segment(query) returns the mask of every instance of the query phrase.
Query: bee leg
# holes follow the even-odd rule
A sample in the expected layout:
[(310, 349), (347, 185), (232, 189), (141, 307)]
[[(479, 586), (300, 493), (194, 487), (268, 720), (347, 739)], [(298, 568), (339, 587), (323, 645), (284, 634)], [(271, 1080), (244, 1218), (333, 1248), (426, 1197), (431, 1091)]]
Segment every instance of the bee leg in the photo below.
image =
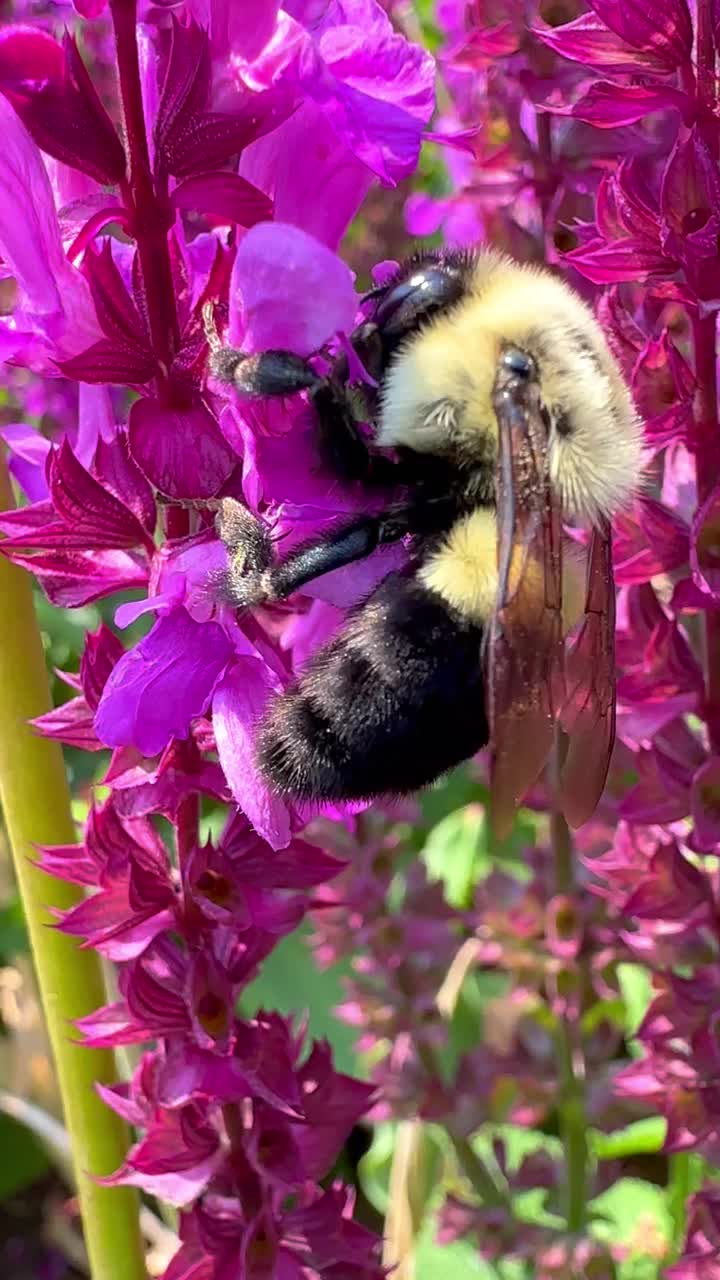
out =
[(291, 352), (279, 350), (272, 350), (250, 356), (239, 349), (219, 345), (211, 351), (209, 366), (210, 372), (218, 381), (233, 386), (239, 394), (248, 398), (287, 397), (304, 390), (312, 390), (323, 381), (304, 359)]
[(210, 372), (218, 381), (233, 386), (240, 395), (250, 398), (285, 397), (307, 390), (317, 411), (320, 454), (328, 467), (344, 483), (361, 482), (384, 486), (398, 484), (396, 465), (390, 459), (373, 454), (354, 412), (346, 385), (336, 371), (326, 378), (317, 374), (305, 359), (289, 351), (273, 350), (250, 356), (240, 349), (222, 346), (208, 312), (206, 323), (211, 351), (209, 365)]
[(316, 653), (298, 679), (272, 703), (260, 730), (259, 755), (261, 767), (270, 785), (280, 794), (313, 801), (365, 799), (380, 795), (407, 793), (427, 784), (480, 749), (488, 740), (481, 661), (482, 629), (452, 613), (443, 600), (414, 575), (395, 573), (388, 576), (329, 643)]
[(369, 486), (391, 487), (403, 482), (397, 466), (390, 458), (373, 453), (368, 439), (363, 433), (361, 424), (357, 419), (345, 385), (331, 376), (320, 383), (310, 394), (318, 416), (318, 440), (321, 457), (327, 467), (345, 484), (359, 482)]
[(282, 561), (273, 564), (272, 542), (266, 526), (249, 510), (233, 499), (222, 499), (216, 521), (217, 532), (229, 550), (229, 565), (221, 593), (226, 602), (242, 607), (285, 598), (308, 583), (332, 571), (367, 557), (381, 545), (399, 541), (408, 534), (440, 530), (448, 524), (454, 510), (452, 499), (444, 497), (419, 504), (394, 507), (376, 516), (362, 517), (338, 528), (326, 538), (312, 541), (294, 550)]

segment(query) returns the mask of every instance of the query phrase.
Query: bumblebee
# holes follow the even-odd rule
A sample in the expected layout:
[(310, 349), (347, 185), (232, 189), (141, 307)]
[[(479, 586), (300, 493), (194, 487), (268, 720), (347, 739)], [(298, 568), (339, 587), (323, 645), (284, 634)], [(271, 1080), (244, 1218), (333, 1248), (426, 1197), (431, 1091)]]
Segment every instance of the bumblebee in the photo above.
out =
[[(266, 526), (234, 499), (222, 500), (216, 526), (229, 551), (223, 594), (237, 608), (285, 598), (319, 576), (371, 554), (379, 545), (408, 539), (408, 567), (385, 578), (269, 708), (259, 730), (259, 764), (271, 787), (281, 795), (315, 801), (363, 799), (418, 790), (491, 742), (494, 821), (501, 834), (548, 758), (557, 724), (570, 739), (558, 799), (572, 826), (590, 817), (604, 788), (615, 726), (614, 615), (610, 522), (632, 500), (640, 477), (642, 428), (618, 365), (591, 310), (567, 285), (546, 270), (516, 263), (493, 251), (444, 253), (414, 258), (364, 300), (365, 319), (350, 341), (377, 384), (377, 392), (352, 388), (344, 356), (323, 376), (294, 354), (275, 350), (252, 356), (214, 343), (210, 371), (246, 397), (286, 396), (305, 390), (316, 408), (320, 451), (342, 480), (360, 482), (372, 496), (388, 495), (381, 513), (359, 517), (278, 561)], [(587, 554), (562, 531), (569, 519), (587, 530)], [(566, 652), (566, 637), (574, 628), (574, 645)]]

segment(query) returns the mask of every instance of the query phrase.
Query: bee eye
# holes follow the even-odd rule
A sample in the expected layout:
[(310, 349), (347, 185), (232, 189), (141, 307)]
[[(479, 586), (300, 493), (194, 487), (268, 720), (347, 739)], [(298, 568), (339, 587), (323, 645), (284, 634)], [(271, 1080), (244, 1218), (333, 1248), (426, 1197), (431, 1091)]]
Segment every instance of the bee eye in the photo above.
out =
[(463, 279), (460, 272), (448, 264), (434, 262), (425, 266), (420, 265), (405, 279), (392, 286), (379, 302), (374, 318), (375, 323), (384, 337), (395, 337), (411, 331), (425, 317), (459, 299), (464, 291)]
[(572, 434), (573, 430), (573, 425), (569, 413), (559, 408), (554, 414), (554, 423), (557, 434), (562, 437), (566, 437)]
[(511, 347), (505, 350), (502, 356), (502, 364), (523, 380), (529, 380), (537, 377), (537, 370), (535, 362), (531, 356), (523, 350)]

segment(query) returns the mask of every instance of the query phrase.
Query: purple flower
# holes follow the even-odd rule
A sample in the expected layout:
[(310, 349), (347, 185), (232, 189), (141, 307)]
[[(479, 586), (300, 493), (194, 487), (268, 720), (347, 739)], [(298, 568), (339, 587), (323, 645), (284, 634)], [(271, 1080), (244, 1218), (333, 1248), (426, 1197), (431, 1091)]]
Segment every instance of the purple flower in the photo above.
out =
[[(304, 357), (315, 353), (339, 331), (349, 331), (353, 326), (357, 304), (351, 271), (332, 252), (299, 229), (276, 222), (259, 225), (244, 237), (236, 257), (231, 284), (233, 301), (242, 318), (242, 346), (250, 352), (275, 348), (291, 350)], [(306, 294), (309, 304), (296, 308), (297, 294)]]
[(173, 738), (180, 739), (187, 737), (192, 719), (202, 714), (210, 702), (213, 690), (230, 659), (232, 651), (227, 635), (217, 623), (197, 624), (183, 607), (158, 620), (147, 638), (121, 659), (104, 688), (96, 716), (96, 727), (100, 739), (113, 747), (133, 745), (144, 755), (150, 757), (159, 754)]
[[(129, 1084), (102, 1089), (104, 1099), (136, 1128), (136, 1142), (110, 1183), (129, 1183), (186, 1208), (182, 1246), (167, 1275), (226, 1278), (235, 1270), (260, 1278), (273, 1258), (288, 1276), (383, 1277), (376, 1239), (351, 1221), (352, 1197), (338, 1186), (321, 1187), (351, 1129), (368, 1109), (374, 1089), (335, 1071), (329, 1050), (274, 1013), (240, 1018), (237, 999), (279, 941), (302, 922), (314, 891), (337, 875), (343, 863), (295, 835), (308, 816), (272, 798), (254, 769), (254, 727), (266, 699), (337, 623), (339, 611), (302, 599), (300, 614), (285, 613), (286, 637), (271, 615), (237, 617), (216, 599), (212, 583), (226, 556), (203, 502), (221, 493), (243, 498), (278, 530), (297, 538), (359, 505), (318, 466), (309, 407), (301, 396), (285, 405), (242, 405), (207, 382), (206, 302), (255, 351), (275, 343), (309, 355), (329, 342), (343, 344), (356, 319), (355, 275), (333, 251), (374, 179), (393, 185), (413, 172), (434, 102), (434, 60), (398, 33), (376, 0), (311, 5), (245, 4), (242, 17), (220, 0), (168, 11), (145, 5), (139, 24), (132, 5), (78, 4), (85, 22), (59, 42), (45, 25), (6, 26), (0, 40), (0, 114), (6, 142), (0, 162), (0, 249), (13, 303), (2, 327), (2, 348), (19, 374), (10, 377), (14, 421), (3, 433), (30, 504), (2, 516), (2, 554), (31, 569), (52, 601), (68, 607), (133, 589), (114, 614), (118, 626), (155, 614), (149, 633), (127, 650), (106, 624), (87, 638), (79, 675), (63, 674), (72, 698), (35, 723), (48, 736), (88, 751), (113, 750), (104, 778), (110, 798), (90, 810), (82, 843), (39, 851), (39, 866), (90, 891), (56, 925), (118, 966), (118, 999), (83, 1020), (79, 1029), (89, 1045), (151, 1044)], [(221, 838), (199, 840), (199, 798), (231, 807)], [(344, 605), (364, 592), (368, 578), (349, 574), (329, 586)], [(54, 379), (41, 390), (20, 374), (29, 369)], [(158, 815), (171, 824), (171, 849), (157, 835)], [(25, 423), (41, 416), (49, 437), (33, 437)], [(313, 626), (299, 632), (298, 620), (314, 609)]]
[[(100, 1092), (135, 1131), (126, 1162), (107, 1181), (134, 1185), (181, 1208), (180, 1244), (165, 1280), (382, 1280), (377, 1239), (352, 1219), (353, 1194), (331, 1179), (337, 1155), (361, 1119), (421, 1119), (459, 1155), (464, 1171), (434, 1188), (441, 1239), (546, 1277), (613, 1276), (623, 1248), (587, 1236), (587, 1208), (565, 1200), (565, 1183), (591, 1199), (619, 1175), (615, 1161), (585, 1159), (578, 1130), (598, 1141), (650, 1113), (666, 1120), (665, 1152), (716, 1159), (720, 1129), (718, 1081), (718, 851), (720, 847), (719, 521), (715, 322), (720, 296), (716, 22), (705, 5), (594, 2), (553, 15), (539, 3), (440, 0), (443, 117), (432, 126), (435, 62), (402, 34), (403, 8), (370, 0), (200, 0), (130, 9), (118, 0), (78, 0), (69, 35), (56, 41), (50, 13), (0, 37), (0, 112), (7, 144), (0, 158), (0, 247), (9, 304), (1, 330), (10, 406), (2, 433), (29, 504), (1, 517), (2, 554), (32, 571), (52, 602), (67, 606), (110, 597), (113, 625), (149, 627), (131, 648), (106, 623), (87, 637), (79, 674), (62, 673), (71, 699), (35, 722), (39, 732), (86, 751), (112, 749), (79, 843), (38, 850), (38, 865), (87, 891), (55, 925), (117, 966), (115, 998), (79, 1023), (88, 1046), (142, 1046), (133, 1079)], [(372, 259), (406, 252), (394, 218), (424, 139), (437, 148), (444, 181), (413, 193), (404, 209), (407, 229), (455, 245), (489, 241), (525, 260), (548, 260), (595, 306), (647, 424), (647, 488), (612, 530), (618, 601), (618, 742), (604, 802), (567, 855), (541, 781), (502, 864), (490, 860), (475, 762), (461, 803), (435, 821), (445, 790), (422, 805), (311, 812), (271, 794), (256, 769), (255, 736), (265, 706), (405, 552), (394, 548), (326, 577), (281, 605), (234, 614), (212, 588), (227, 559), (212, 523), (213, 498), (242, 499), (286, 548), (373, 503), (322, 467), (309, 398), (252, 404), (208, 378), (203, 309), (209, 302), (224, 336), (252, 351), (282, 346), (303, 355), (347, 350), (359, 303), (354, 284)], [(351, 957), (340, 1012), (371, 1064), (369, 1085), (347, 1076), (291, 1016), (243, 1013), (246, 990), (276, 946), (310, 916), (320, 965)], [(717, 1272), (718, 1209), (712, 1184), (696, 1192), (669, 1273), (678, 1280), (706, 1280)], [(381, 251), (336, 250), (374, 183), (382, 184)], [(485, 1125), (539, 1133), (544, 1150), (517, 1158)], [(629, 1027), (624, 978), (643, 965), (653, 989)], [(513, 1216), (528, 1187), (544, 1195), (541, 1226)], [(472, 1196), (468, 1171), (489, 1150), (490, 1195)], [(370, 238), (371, 204), (358, 236)]]
[(717, 1280), (720, 1273), (720, 1206), (716, 1188), (710, 1185), (696, 1194), (690, 1201), (688, 1231), (682, 1255), (679, 1260), (666, 1270), (669, 1280)]
[(4, 142), (0, 171), (0, 247), (7, 271), (16, 281), (18, 296), (12, 319), (5, 318), (0, 333), (0, 341), (4, 357), (49, 368), (49, 357), (64, 358), (84, 349), (99, 333), (90, 292), (80, 272), (65, 258), (51, 184), (37, 146), (7, 101), (0, 97), (0, 113)]

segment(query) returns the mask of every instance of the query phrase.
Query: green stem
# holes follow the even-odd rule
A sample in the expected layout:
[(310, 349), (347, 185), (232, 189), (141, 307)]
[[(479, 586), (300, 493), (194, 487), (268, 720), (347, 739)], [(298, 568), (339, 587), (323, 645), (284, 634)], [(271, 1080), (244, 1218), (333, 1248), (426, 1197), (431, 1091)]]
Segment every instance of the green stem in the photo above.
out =
[[(458, 1163), (483, 1204), (496, 1208), (501, 1208), (512, 1218), (514, 1212), (506, 1181), (499, 1182), (493, 1174), (489, 1166), (475, 1150), (467, 1138), (453, 1133), (451, 1127), (447, 1127), (447, 1134), (453, 1146)], [(430, 1078), (440, 1077), (442, 1073), (434, 1050), (427, 1044), (419, 1043), (418, 1048), (418, 1055), (425, 1070)]]
[(503, 1209), (511, 1220), (513, 1216), (512, 1203), (506, 1186), (499, 1185), (488, 1167), (466, 1138), (455, 1135), (449, 1130), (448, 1135), (452, 1143), (459, 1164), (483, 1204), (490, 1207)]
[(707, 1166), (702, 1156), (692, 1152), (684, 1152), (671, 1155), (669, 1162), (668, 1195), (668, 1204), (672, 1226), (672, 1237), (670, 1261), (674, 1261), (683, 1253), (686, 1237), (689, 1200), (702, 1185)]
[(576, 1048), (570, 1027), (564, 1023), (559, 1033), (560, 1075), (560, 1120), (565, 1159), (566, 1187), (566, 1215), (568, 1232), (572, 1234), (583, 1231), (586, 1224), (586, 1215), (588, 1172), (587, 1122), (585, 1111), (584, 1082), (576, 1061)]
[[(80, 1204), (93, 1280), (144, 1280), (145, 1270), (139, 1226), (139, 1202), (134, 1189), (101, 1187), (92, 1178), (113, 1173), (123, 1162), (127, 1148), (127, 1126), (98, 1098), (95, 1082), (112, 1083), (117, 1077), (112, 1051), (92, 1050), (75, 1043), (74, 1021), (106, 1003), (99, 958), (54, 928), (50, 908), (67, 910), (82, 898), (79, 889), (46, 875), (32, 865), (38, 846), (71, 843), (77, 838), (70, 807), (70, 797), (60, 745), (31, 731), (28, 720), (48, 711), (52, 706), (41, 638), (34, 611), (30, 576), (0, 556), (0, 598), (3, 604), (0, 628), (0, 799), (14, 859), (68, 1130), (71, 1137)], [(13, 507), (13, 496), (4, 456), (0, 450), (0, 510)]]
[[(565, 1206), (568, 1233), (581, 1233), (586, 1227), (589, 1165), (589, 1155), (585, 1101), (585, 1082), (584, 1061), (578, 1023), (565, 1018), (559, 1021), (557, 1032), (560, 1082), (559, 1105), (560, 1126), (565, 1158), (566, 1191)], [(575, 868), (571, 836), (564, 816), (555, 809), (551, 815), (551, 839), (554, 858), (555, 886), (557, 894), (573, 897), (576, 891)], [(557, 774), (562, 766), (562, 752), (566, 744), (559, 739), (556, 750)]]

